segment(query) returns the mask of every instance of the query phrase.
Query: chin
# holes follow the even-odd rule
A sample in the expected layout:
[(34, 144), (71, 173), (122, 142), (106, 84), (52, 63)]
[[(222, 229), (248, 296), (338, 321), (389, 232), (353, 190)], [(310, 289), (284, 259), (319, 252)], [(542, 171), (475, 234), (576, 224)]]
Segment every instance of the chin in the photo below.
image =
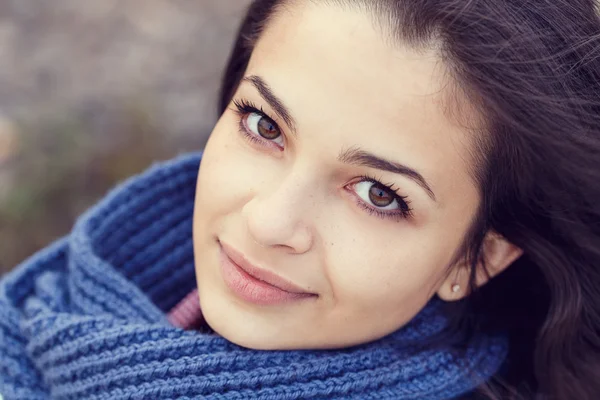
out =
[(241, 334), (238, 332), (228, 336), (222, 335), (225, 339), (239, 346), (250, 349), (257, 350), (271, 351), (278, 350), (294, 350), (298, 348), (284, 346), (269, 340), (263, 337), (255, 337), (248, 335)]
[(230, 342), (245, 348), (257, 350), (290, 350), (299, 349), (303, 347), (294, 346), (286, 340), (282, 340), (282, 336), (272, 335), (267, 332), (251, 329), (247, 326), (243, 326), (238, 323), (231, 323), (220, 318), (214, 320), (210, 317), (211, 313), (208, 313), (205, 317), (207, 323), (215, 333), (221, 336)]
[(202, 299), (204, 319), (213, 331), (227, 340), (239, 346), (256, 350), (290, 350), (313, 349), (320, 347), (303, 332), (299, 332), (295, 329), (286, 329), (283, 325), (264, 316), (254, 315), (252, 311), (239, 308), (235, 306), (235, 301), (219, 297)]
[[(247, 316), (234, 316), (229, 313), (225, 313), (214, 310), (208, 309), (204, 316), (207, 323), (216, 334), (241, 347), (257, 350), (330, 350), (350, 347), (377, 339), (380, 337), (364, 338), (347, 338), (341, 341), (338, 334), (335, 342), (328, 341), (322, 337), (311, 337), (309, 332), (301, 332), (294, 328), (286, 329), (276, 322), (267, 322), (254, 320)], [(223, 318), (223, 315), (230, 315), (229, 319)]]

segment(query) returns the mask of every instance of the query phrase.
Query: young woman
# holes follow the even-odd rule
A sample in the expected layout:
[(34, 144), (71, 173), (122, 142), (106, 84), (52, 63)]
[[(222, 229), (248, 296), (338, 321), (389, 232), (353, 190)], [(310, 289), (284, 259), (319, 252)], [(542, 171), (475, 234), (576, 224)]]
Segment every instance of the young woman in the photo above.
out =
[(597, 5), (591, 0), (475, 1), (457, 0), (257, 0), (252, 3), (240, 31), (225, 75), (220, 102), (221, 116), (204, 151), (158, 165), (121, 186), (79, 220), (72, 233), (18, 267), (0, 285), (0, 393), (7, 399), (152, 399), (165, 398), (260, 399), (451, 399), (455, 398), (596, 399), (600, 396), (600, 27)]

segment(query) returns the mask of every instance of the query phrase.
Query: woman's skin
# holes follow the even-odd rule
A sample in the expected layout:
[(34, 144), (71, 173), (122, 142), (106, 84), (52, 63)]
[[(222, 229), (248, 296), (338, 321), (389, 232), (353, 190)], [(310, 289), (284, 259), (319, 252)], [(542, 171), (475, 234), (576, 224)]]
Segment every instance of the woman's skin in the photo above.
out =
[[(466, 296), (468, 269), (455, 257), (481, 201), (474, 177), (474, 131), (463, 122), (477, 120), (459, 95), (436, 48), (415, 50), (397, 43), (366, 13), (302, 1), (276, 15), (260, 37), (234, 101), (243, 108), (241, 112), (233, 101), (216, 125), (205, 150), (198, 180), (194, 226), (194, 244), (197, 280), (204, 317), (215, 331), (236, 344), (257, 349), (339, 348), (378, 339), (405, 325), (436, 294), (448, 302)], [(522, 252), (499, 236), (488, 234), (484, 248), (492, 276), (507, 268)], [(232, 262), (237, 252), (260, 270), (266, 270), (290, 282), (307, 295), (295, 295), (245, 277)], [(249, 109), (249, 105), (264, 111), (266, 117)], [(482, 273), (477, 283), (484, 284), (487, 279)], [(373, 179), (394, 189), (375, 185)]]

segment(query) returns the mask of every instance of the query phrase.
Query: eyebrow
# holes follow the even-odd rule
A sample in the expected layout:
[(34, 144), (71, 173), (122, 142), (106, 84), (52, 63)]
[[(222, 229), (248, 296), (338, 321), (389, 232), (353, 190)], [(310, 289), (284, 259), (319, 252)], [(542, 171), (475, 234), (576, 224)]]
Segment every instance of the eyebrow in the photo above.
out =
[[(352, 147), (341, 152), (338, 157), (338, 161), (348, 164), (352, 164), (382, 170), (405, 176), (412, 180), (422, 187), (433, 201), (437, 201), (434, 193), (423, 176), (413, 169), (402, 164), (390, 161), (363, 150), (357, 147)], [(251, 75), (242, 79), (252, 84), (257, 90), (261, 96), (286, 123), (295, 135), (296, 132), (296, 123), (290, 112), (281, 99), (276, 96), (270, 87), (260, 76), (255, 75)]]
[(384, 159), (361, 149), (357, 147), (352, 147), (341, 152), (337, 159), (342, 163), (351, 164), (387, 171), (405, 176), (414, 181), (425, 190), (428, 195), (434, 202), (437, 201), (434, 193), (423, 176), (413, 169), (404, 165)]
[(276, 96), (268, 84), (260, 77), (255, 75), (251, 75), (243, 79), (243, 81), (247, 81), (253, 85), (264, 99), (273, 109), (285, 122), (292, 131), (296, 134), (296, 123), (289, 110), (284, 104), (283, 101)]

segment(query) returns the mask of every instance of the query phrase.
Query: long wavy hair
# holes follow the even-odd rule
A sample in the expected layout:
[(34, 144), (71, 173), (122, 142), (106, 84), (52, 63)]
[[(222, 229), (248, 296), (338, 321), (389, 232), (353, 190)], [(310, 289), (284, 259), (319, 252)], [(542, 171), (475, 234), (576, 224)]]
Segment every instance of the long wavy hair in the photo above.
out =
[[(483, 199), (480, 210), (464, 242), (463, 255), (471, 267), (471, 293), (466, 299), (448, 305), (452, 322), (450, 332), (505, 332), (509, 336), (510, 350), (505, 369), (482, 390), (489, 398), (600, 399), (600, 21), (595, 0), (319, 0), (342, 7), (357, 7), (390, 23), (396, 39), (416, 48), (437, 45), (458, 86), (485, 119), (477, 147), (475, 176)], [(254, 0), (241, 26), (223, 79), (219, 102), (219, 112), (223, 112), (229, 104), (244, 74), (255, 44), (267, 23), (286, 0)], [(503, 273), (478, 290), (474, 285), (476, 269), (485, 267), (481, 249), (484, 235), (493, 230), (524, 250), (524, 255)]]

